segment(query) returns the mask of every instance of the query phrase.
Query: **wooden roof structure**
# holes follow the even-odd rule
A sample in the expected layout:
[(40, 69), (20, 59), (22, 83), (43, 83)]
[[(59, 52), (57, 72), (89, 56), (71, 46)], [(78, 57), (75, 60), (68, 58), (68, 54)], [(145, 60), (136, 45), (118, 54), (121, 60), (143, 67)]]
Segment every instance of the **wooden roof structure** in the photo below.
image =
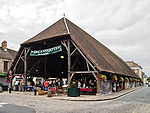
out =
[(72, 23), (72, 22), (65, 18), (61, 18), (61, 19), (49, 27), (32, 38), (22, 43), (18, 53), (12, 65), (11, 69), (13, 69), (21, 52), (25, 46), (31, 45), (39, 42), (45, 40), (54, 39), (61, 36), (69, 36), (71, 39), (83, 53), (90, 62), (100, 71), (108, 72), (122, 75), (132, 77), (139, 78), (134, 72), (120, 57), (115, 54), (105, 46), (90, 35), (79, 27)]

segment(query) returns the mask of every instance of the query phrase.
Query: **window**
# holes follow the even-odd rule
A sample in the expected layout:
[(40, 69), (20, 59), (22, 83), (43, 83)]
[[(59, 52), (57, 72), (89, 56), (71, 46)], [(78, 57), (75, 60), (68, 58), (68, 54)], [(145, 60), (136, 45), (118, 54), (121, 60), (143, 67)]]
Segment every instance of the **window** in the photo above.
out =
[(8, 69), (8, 61), (4, 61), (4, 71), (7, 71)]

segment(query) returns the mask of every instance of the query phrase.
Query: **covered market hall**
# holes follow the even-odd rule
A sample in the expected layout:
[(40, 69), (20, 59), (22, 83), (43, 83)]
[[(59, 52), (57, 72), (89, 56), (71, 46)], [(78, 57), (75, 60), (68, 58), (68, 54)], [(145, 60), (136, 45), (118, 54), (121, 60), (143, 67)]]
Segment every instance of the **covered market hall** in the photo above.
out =
[[(102, 87), (102, 84), (106, 83), (109, 87), (107, 90), (112, 91), (113, 87), (113, 81), (117, 82), (116, 83), (124, 80), (123, 84), (125, 85), (125, 81), (127, 80), (132, 83), (136, 85), (135, 81), (140, 81), (139, 77), (135, 74), (131, 68), (119, 57), (106, 47), (94, 38), (83, 30), (64, 17), (59, 20), (55, 23), (46, 29), (30, 39), (21, 44), (21, 46), (13, 63), (10, 69), (13, 73), (13, 76), (22, 75), (25, 80), (25, 87), (27, 84), (28, 78), (41, 77), (45, 79), (52, 78), (57, 78), (61, 80), (64, 78), (66, 79), (69, 88), (74, 80), (78, 86), (79, 81), (82, 85), (79, 87), (90, 88), (95, 88), (97, 92), (106, 92), (106, 87)], [(93, 86), (89, 86), (92, 81)], [(124, 87), (122, 90), (126, 88)], [(120, 87), (121, 90), (121, 84)]]

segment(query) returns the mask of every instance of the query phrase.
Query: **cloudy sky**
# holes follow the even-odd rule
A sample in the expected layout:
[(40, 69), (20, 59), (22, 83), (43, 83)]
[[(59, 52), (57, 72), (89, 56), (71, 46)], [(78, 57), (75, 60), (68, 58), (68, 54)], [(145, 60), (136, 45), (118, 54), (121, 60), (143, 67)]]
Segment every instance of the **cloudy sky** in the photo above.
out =
[(35, 35), (49, 26), (54, 23), (61, 18), (62, 18), (64, 13), (68, 19), (86, 31), (106, 46), (119, 56), (125, 61), (129, 61), (133, 60), (135, 62), (139, 64), (143, 67), (143, 71), (150, 77), (150, 60), (149, 62), (150, 54), (150, 37), (149, 39), (150, 33), (150, 0), (0, 0), (0, 42), (6, 39), (8, 43), (8, 47), (15, 50), (19, 49), (21, 43)]

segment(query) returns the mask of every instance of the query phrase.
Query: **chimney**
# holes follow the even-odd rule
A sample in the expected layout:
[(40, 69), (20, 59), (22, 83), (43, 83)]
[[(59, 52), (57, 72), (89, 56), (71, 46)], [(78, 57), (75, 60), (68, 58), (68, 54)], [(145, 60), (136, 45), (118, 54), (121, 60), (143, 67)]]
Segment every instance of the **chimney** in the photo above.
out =
[(4, 51), (7, 51), (7, 41), (6, 40), (2, 42), (2, 47)]

